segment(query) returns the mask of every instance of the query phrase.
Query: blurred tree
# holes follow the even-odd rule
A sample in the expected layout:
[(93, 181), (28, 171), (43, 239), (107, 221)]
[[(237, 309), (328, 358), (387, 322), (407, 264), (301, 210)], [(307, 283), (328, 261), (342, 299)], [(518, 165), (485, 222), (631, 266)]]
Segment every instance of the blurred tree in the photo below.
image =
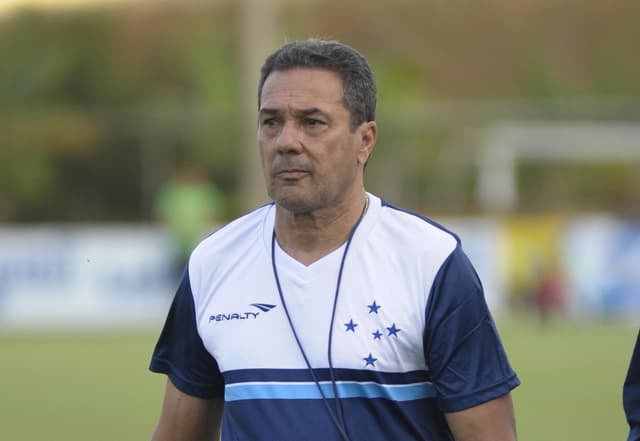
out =
[(210, 28), (198, 12), (174, 8), (156, 10), (143, 8), (129, 11), (88, 11), (48, 14), (31, 11), (22, 13), (5, 22), (0, 30), (0, 126), (5, 134), (0, 151), (1, 216), (16, 221), (65, 221), (132, 220), (150, 217), (153, 193), (170, 172), (175, 152), (184, 150), (207, 166), (225, 191), (235, 186), (233, 169), (237, 167), (231, 146), (234, 138), (236, 105), (230, 51), (221, 35), (230, 35), (222, 29)]
[[(152, 196), (169, 176), (176, 156), (188, 156), (203, 165), (229, 201), (225, 218), (238, 214), (242, 143), (249, 128), (242, 119), (240, 8), (231, 0), (218, 2), (145, 2), (139, 5), (55, 12), (25, 11), (0, 19), (0, 221), (128, 221), (152, 219)], [(366, 175), (372, 188), (409, 207), (456, 212), (473, 210), (474, 150), (483, 140), (474, 130), (506, 119), (640, 121), (640, 59), (637, 55), (639, 3), (616, 0), (521, 1), (495, 0), (480, 3), (407, 0), (400, 2), (341, 0), (279, 2), (279, 21), (288, 40), (316, 35), (338, 38), (362, 50), (371, 60), (379, 82), (381, 141)], [(526, 207), (560, 207), (565, 199), (576, 196), (575, 210), (606, 206), (605, 200), (633, 200), (634, 173), (621, 164), (588, 171), (601, 177), (598, 182), (616, 182), (599, 189), (603, 202), (578, 197), (588, 187), (578, 178), (585, 170), (579, 166), (562, 169), (567, 191), (550, 192), (548, 205), (535, 203), (533, 188), (550, 170), (528, 166), (521, 182)]]

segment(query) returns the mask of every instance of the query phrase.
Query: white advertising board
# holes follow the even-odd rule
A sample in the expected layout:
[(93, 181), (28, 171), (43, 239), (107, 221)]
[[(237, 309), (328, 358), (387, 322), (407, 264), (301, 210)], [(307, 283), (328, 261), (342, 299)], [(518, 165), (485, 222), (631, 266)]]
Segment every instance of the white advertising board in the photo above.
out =
[[(163, 322), (179, 280), (173, 266), (170, 241), (164, 229), (151, 225), (119, 226), (52, 226), (0, 228), (0, 328), (103, 327), (126, 326), (158, 328)], [(565, 280), (570, 312), (579, 317), (602, 316), (624, 316), (640, 322), (640, 225), (626, 223), (610, 217), (582, 217), (569, 220), (558, 234), (557, 245)], [(441, 222), (458, 234), (483, 283), (487, 300), (493, 312), (498, 315), (506, 310), (508, 270), (505, 264), (515, 257), (509, 255), (505, 227), (499, 218), (447, 218)]]
[(568, 223), (563, 240), (564, 259), (567, 280), (572, 298), (571, 305), (575, 315), (602, 316), (625, 316), (635, 322), (640, 322), (640, 225), (605, 216), (599, 217), (594, 216), (576, 219)]
[(4, 228), (0, 229), (0, 327), (20, 327), (140, 325), (156, 323), (164, 318), (177, 282), (171, 272), (171, 249), (166, 235), (161, 229), (150, 226), (95, 227), (75, 227), (45, 226)]

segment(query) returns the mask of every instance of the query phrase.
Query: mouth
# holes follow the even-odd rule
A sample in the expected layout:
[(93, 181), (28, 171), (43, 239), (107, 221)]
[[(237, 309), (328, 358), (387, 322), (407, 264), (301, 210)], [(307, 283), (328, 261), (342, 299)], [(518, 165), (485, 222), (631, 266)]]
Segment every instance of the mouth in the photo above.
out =
[(274, 174), (275, 177), (287, 180), (295, 180), (300, 179), (310, 174), (308, 171), (301, 169), (291, 169), (285, 169), (277, 171)]

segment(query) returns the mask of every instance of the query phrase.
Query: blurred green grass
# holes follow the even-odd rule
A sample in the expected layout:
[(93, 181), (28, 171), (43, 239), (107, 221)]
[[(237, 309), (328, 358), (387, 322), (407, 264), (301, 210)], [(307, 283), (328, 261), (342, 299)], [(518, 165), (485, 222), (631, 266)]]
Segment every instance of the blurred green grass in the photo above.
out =
[(3, 362), (0, 368), (0, 440), (33, 441), (39, 440), (72, 441), (128, 441), (149, 439), (159, 413), (165, 379), (146, 370), (156, 337), (152, 333), (86, 332), (81, 333), (51, 332), (47, 333), (0, 333), (0, 351)]
[(517, 427), (520, 441), (538, 440), (553, 441), (609, 441), (626, 439), (628, 430), (622, 407), (622, 388), (638, 328), (628, 324), (612, 322), (558, 322), (543, 323), (529, 318), (499, 322), (499, 327), (509, 358), (522, 383), (513, 393), (516, 410)]
[[(166, 378), (147, 372), (147, 365), (157, 334), (155, 330), (150, 332), (92, 332), (0, 333), (0, 440), (129, 441), (149, 439), (159, 413)], [(512, 364), (519, 374), (522, 385), (514, 391), (519, 440), (566, 441), (570, 440), (593, 441), (625, 439), (626, 426), (621, 404), (621, 389), (637, 329), (625, 324), (608, 322), (586, 323), (552, 322), (544, 325), (534, 320), (513, 318), (499, 321), (499, 327)]]

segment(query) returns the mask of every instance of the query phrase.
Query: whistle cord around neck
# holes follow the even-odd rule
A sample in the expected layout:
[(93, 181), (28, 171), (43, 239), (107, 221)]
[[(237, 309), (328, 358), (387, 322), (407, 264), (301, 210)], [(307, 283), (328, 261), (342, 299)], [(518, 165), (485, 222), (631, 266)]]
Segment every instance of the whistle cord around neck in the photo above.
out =
[(343, 412), (338, 393), (332, 359), (332, 337), (339, 294), (344, 267), (346, 259), (353, 237), (367, 210), (369, 201), (367, 196), (363, 210), (356, 223), (350, 231), (342, 256), (337, 279), (331, 316), (328, 339), (328, 362), (329, 366), (330, 380), (333, 392), (337, 415), (333, 412), (314, 370), (310, 363), (296, 330), (287, 307), (284, 297), (283, 292), (278, 274), (275, 256), (276, 235), (275, 228), (272, 235), (271, 254), (272, 266), (275, 280), (279, 296), (286, 316), (297, 345), (312, 378), (318, 389), (327, 410), (331, 418), (343, 441), (350, 441), (346, 428)]

